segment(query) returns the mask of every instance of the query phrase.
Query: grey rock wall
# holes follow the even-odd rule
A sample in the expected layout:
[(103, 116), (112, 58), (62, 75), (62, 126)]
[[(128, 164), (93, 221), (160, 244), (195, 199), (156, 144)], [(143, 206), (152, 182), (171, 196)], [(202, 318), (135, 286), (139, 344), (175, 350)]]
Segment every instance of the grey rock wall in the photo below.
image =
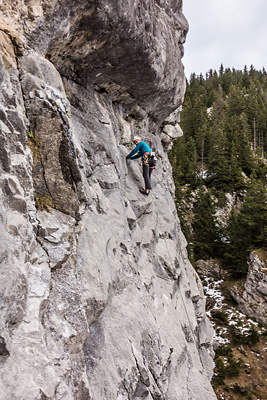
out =
[[(178, 123), (185, 86), (181, 60), (187, 27), (180, 1), (65, 1), (3, 1), (0, 7), (0, 124), (1, 198), (0, 221), (1, 225), (0, 334), (0, 400), (61, 400), (216, 399), (210, 384), (212, 372), (212, 329), (205, 315), (205, 301), (201, 284), (187, 257), (185, 240), (181, 231), (174, 204), (174, 188), (167, 153), (173, 139), (181, 134)], [(126, 162), (125, 156), (132, 148), (131, 137), (138, 133), (157, 151), (159, 163), (152, 177), (153, 194), (145, 198), (139, 193), (143, 180), (138, 161)]]
[(256, 319), (256, 320), (265, 324), (267, 323), (267, 290), (266, 259), (264, 263), (253, 251), (250, 255), (249, 264), (249, 268), (246, 280), (242, 286), (243, 287), (233, 286), (231, 289), (231, 294), (237, 302), (239, 307), (242, 312), (251, 317)]

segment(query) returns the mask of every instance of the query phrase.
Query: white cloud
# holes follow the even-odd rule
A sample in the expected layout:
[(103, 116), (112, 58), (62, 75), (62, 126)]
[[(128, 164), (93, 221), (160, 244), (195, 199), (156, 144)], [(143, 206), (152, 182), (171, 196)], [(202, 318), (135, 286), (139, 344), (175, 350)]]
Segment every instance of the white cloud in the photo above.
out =
[(183, 11), (189, 23), (189, 31), (185, 45), (185, 55), (183, 61), (185, 67), (186, 75), (189, 77), (192, 72), (200, 73), (204, 74), (212, 68), (218, 70), (221, 64), (227, 67), (239, 69), (243, 69), (244, 65), (250, 66), (252, 63), (257, 69), (261, 69), (264, 65), (267, 70), (267, 47), (266, 43), (267, 35), (267, 26), (266, 22), (267, 8), (267, 0), (261, 0), (216, 0), (184, 0)]

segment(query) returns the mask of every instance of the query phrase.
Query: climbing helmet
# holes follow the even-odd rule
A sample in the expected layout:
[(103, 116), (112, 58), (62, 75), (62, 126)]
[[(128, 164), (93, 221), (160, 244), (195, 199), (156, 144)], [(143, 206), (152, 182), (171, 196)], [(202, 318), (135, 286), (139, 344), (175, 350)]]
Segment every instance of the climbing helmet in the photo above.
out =
[(141, 137), (137, 136), (134, 136), (132, 140), (133, 142), (137, 142), (135, 141), (140, 142), (141, 141)]

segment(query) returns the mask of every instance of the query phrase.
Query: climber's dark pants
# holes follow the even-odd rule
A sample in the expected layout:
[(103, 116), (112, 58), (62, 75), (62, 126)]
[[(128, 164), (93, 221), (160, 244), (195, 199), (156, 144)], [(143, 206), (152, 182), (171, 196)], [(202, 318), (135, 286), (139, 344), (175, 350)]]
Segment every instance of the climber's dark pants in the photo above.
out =
[(143, 166), (143, 175), (145, 183), (145, 189), (152, 189), (151, 182), (151, 174), (153, 169), (149, 167), (149, 162), (151, 154), (152, 153), (146, 153), (142, 156)]

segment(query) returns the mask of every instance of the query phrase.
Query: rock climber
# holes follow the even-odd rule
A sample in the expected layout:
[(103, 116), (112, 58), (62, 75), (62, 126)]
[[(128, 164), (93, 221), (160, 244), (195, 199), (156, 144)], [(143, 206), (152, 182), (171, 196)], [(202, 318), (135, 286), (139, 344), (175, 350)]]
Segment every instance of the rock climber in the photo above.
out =
[(140, 192), (144, 195), (148, 196), (152, 187), (151, 186), (151, 174), (153, 170), (154, 166), (150, 165), (152, 149), (143, 141), (141, 139), (139, 136), (134, 136), (132, 140), (136, 146), (126, 157), (127, 160), (132, 159), (130, 160), (136, 159), (142, 157), (142, 162), (143, 174), (145, 185), (145, 189), (140, 190)]

